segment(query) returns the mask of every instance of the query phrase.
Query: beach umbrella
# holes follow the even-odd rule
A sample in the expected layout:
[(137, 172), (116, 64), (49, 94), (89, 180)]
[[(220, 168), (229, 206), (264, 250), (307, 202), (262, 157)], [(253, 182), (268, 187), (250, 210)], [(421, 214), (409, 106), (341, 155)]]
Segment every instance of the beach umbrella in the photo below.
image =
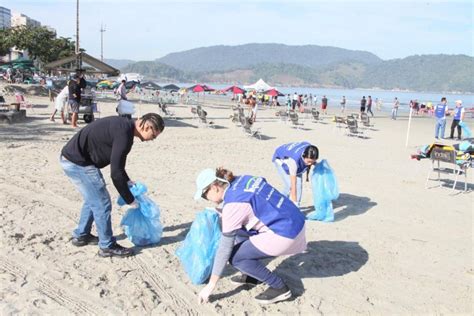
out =
[(278, 96), (283, 96), (285, 95), (279, 92), (279, 91), (273, 88), (274, 89), (267, 90), (265, 93), (265, 94), (273, 97)]
[(180, 87), (174, 84), (169, 84), (162, 87), (163, 90), (168, 90), (175, 91), (177, 92), (180, 88)]
[(242, 94), (247, 91), (245, 91), (245, 90), (237, 86), (233, 86), (229, 87), (222, 91), (228, 92), (232, 92), (234, 94)]
[(159, 85), (151, 81), (146, 81), (148, 82), (141, 83), (140, 86), (145, 89), (155, 90), (159, 90), (162, 88)]

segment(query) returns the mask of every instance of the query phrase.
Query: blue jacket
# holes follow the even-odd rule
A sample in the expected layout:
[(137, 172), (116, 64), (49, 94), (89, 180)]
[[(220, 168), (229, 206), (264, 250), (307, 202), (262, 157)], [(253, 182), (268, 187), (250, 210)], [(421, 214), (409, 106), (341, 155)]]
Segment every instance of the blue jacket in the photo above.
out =
[[(308, 166), (304, 162), (302, 155), (307, 147), (311, 145), (309, 142), (293, 142), (295, 143), (290, 143), (279, 146), (276, 150), (272, 158), (272, 162), (275, 162), (276, 159), (284, 159), (289, 158), (293, 159), (296, 163), (297, 167), (297, 175), (301, 174), (307, 170)], [(289, 175), (289, 168), (284, 162), (282, 165), (283, 170)]]
[(452, 119), (457, 120), (461, 120), (461, 115), (463, 107), (456, 107), (454, 111), (454, 118)]
[(446, 113), (447, 105), (442, 103), (439, 103), (435, 108), (435, 117), (438, 118), (444, 118)]
[(271, 230), (276, 234), (287, 238), (294, 239), (300, 233), (304, 226), (305, 222), (305, 217), (294, 203), (266, 182), (265, 178), (246, 175), (235, 177), (231, 183), (224, 196), (224, 206), (228, 203), (238, 202), (250, 204), (256, 217)]

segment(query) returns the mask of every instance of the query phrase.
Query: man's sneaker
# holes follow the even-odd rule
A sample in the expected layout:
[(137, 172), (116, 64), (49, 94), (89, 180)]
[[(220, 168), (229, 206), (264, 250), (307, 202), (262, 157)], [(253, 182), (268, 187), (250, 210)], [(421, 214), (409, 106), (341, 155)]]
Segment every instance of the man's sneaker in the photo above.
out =
[(112, 256), (121, 257), (125, 257), (132, 256), (134, 253), (132, 248), (126, 248), (116, 243), (115, 244), (108, 248), (100, 248), (98, 252), (99, 257), (114, 257)]
[(246, 274), (242, 274), (233, 277), (230, 279), (231, 283), (239, 285), (246, 285), (255, 286), (262, 283), (262, 282), (250, 276), (244, 275)]
[(71, 241), (72, 244), (77, 247), (81, 247), (87, 245), (97, 245), (99, 241), (98, 237), (95, 236), (91, 234), (87, 234), (89, 235), (86, 235), (78, 237), (73, 237)]
[(279, 289), (272, 288), (270, 287), (262, 293), (256, 296), (255, 298), (259, 304), (270, 304), (289, 299), (292, 295), (291, 290), (285, 285), (283, 288)]

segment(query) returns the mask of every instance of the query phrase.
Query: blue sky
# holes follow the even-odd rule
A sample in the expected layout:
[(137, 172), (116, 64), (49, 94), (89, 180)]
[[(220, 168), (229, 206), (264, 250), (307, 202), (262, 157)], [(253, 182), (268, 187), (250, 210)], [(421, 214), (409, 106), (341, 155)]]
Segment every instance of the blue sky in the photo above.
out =
[[(106, 27), (104, 38), (104, 58), (150, 60), (161, 57), (169, 53), (200, 47), (216, 45), (235, 45), (249, 43), (281, 43), (291, 45), (305, 45), (310, 44), (368, 51), (374, 53), (383, 59), (401, 58), (417, 54), (464, 54), (473, 56), (473, 18), (474, 10), (472, 1), (421, 1), (417, 0), (381, 1), (277, 1), (253, 0), (223, 1), (117, 0), (80, 0), (80, 43), (91, 55), (100, 56), (100, 27), (102, 22)], [(0, 0), (0, 5), (24, 14), (56, 29), (59, 36), (75, 38), (76, 0)]]

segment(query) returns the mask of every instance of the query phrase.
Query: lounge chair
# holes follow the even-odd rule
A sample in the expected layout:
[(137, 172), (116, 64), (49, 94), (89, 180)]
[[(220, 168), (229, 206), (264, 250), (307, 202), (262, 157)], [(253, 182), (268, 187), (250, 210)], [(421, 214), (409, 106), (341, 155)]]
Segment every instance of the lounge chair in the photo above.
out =
[(311, 108), (311, 114), (313, 122), (317, 122), (321, 120), (319, 110), (318, 112), (316, 108)]
[(352, 116), (347, 116), (346, 121), (347, 126), (346, 135), (351, 136), (361, 137), (363, 133), (363, 132), (359, 130), (357, 120)]
[(298, 122), (298, 115), (294, 110), (290, 110), (288, 114), (290, 121), (292, 125), (292, 127), (300, 128), (303, 124)]
[(244, 116), (240, 116), (240, 122), (244, 132), (248, 137), (255, 137), (259, 139), (261, 139), (260, 129), (252, 129), (252, 125), (250, 119), (249, 119)]
[(171, 111), (167, 105), (167, 103), (158, 103), (158, 105), (161, 110), (163, 114), (169, 118), (173, 118), (176, 119), (174, 112)]
[[(464, 173), (464, 183), (465, 181), (464, 191), (467, 191), (467, 172), (471, 164), (470, 158), (465, 160), (463, 159), (459, 159), (457, 150), (452, 146), (448, 146), (441, 144), (434, 144), (434, 145), (430, 152), (431, 167), (426, 180), (425, 188), (428, 188), (428, 182), (430, 178), (432, 172), (437, 172), (439, 185), (441, 188), (441, 173), (447, 174), (451, 174), (455, 177), (452, 189), (453, 191), (455, 188), (457, 183), (458, 177), (461, 173)], [(453, 169), (445, 168), (441, 168), (441, 162), (451, 165)], [(435, 168), (435, 163), (438, 165)]]
[(197, 113), (199, 121), (199, 123), (205, 127), (214, 127), (213, 122), (207, 120), (207, 112), (199, 106), (198, 108), (197, 106)]

